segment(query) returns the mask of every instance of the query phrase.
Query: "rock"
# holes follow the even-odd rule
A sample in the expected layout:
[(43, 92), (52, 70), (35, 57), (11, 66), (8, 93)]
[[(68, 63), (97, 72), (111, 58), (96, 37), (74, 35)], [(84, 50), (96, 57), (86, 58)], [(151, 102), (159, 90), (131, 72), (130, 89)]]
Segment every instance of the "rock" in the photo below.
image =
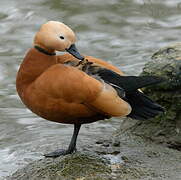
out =
[[(133, 135), (128, 131), (124, 133), (119, 131), (107, 140), (105, 137), (105, 141), (101, 139), (97, 146), (102, 146), (105, 150), (104, 142), (110, 142), (109, 146), (114, 148), (115, 144), (114, 143), (119, 140), (120, 144), (119, 149), (120, 153), (118, 154), (107, 153), (99, 151), (99, 155), (91, 153), (96, 149), (96, 143), (93, 147), (89, 145), (89, 151), (83, 152), (77, 152), (74, 154), (61, 157), (54, 159), (47, 158), (36, 161), (34, 161), (23, 168), (18, 170), (11, 176), (6, 178), (6, 180), (141, 180), (168, 180), (172, 179), (176, 180), (180, 180), (181, 172), (181, 165), (180, 161), (181, 157), (181, 152), (159, 145), (157, 145), (149, 140)], [(116, 148), (118, 147), (116, 142)]]
[[(181, 150), (181, 43), (176, 43), (178, 44), (171, 45), (161, 49), (155, 53), (153, 55), (148, 63), (146, 63), (140, 76), (149, 75), (159, 76), (167, 79), (164, 83), (143, 89), (144, 93), (146, 94), (160, 104), (165, 108), (165, 113), (151, 120), (145, 121), (144, 122), (140, 121), (137, 122), (132, 129), (132, 132), (137, 135), (146, 137), (160, 143), (163, 143), (170, 147)], [(131, 122), (127, 123), (130, 124)]]
[(117, 157), (110, 154), (104, 155), (105, 157), (99, 155), (93, 155), (89, 153), (84, 153), (76, 152), (75, 154), (64, 156), (66, 157), (61, 157), (54, 159), (47, 158), (39, 160), (40, 161), (35, 161), (31, 163), (25, 167), (17, 171), (11, 176), (6, 178), (6, 180), (46, 180), (114, 180), (112, 179), (119, 180), (128, 180), (126, 179), (135, 180), (142, 178), (140, 177), (145, 177), (153, 175), (152, 169), (148, 168), (147, 169), (136, 164), (138, 163), (130, 158), (128, 159), (125, 155), (123, 158), (125, 162), (124, 163), (122, 159), (120, 162), (121, 157)]
[(172, 91), (179, 91), (181, 87), (181, 43), (176, 43), (178, 44), (171, 45), (161, 49), (158, 52), (154, 53), (149, 62), (145, 64), (145, 66), (141, 75), (151, 75), (160, 76), (168, 80), (168, 81), (155, 87), (150, 87), (146, 89), (155, 89), (163, 91), (163, 90)]
[(98, 156), (89, 154), (76, 153), (74, 154), (65, 156), (54, 159), (48, 158), (42, 159), (38, 161), (35, 161), (31, 163), (24, 168), (19, 170), (10, 177), (7, 179), (15, 180), (13, 179), (20, 180), (40, 180), (44, 179), (51, 180), (70, 180), (74, 179), (78, 180), (91, 179), (92, 176), (95, 180), (97, 179), (104, 180), (108, 180), (108, 178), (107, 178), (111, 172), (111, 168), (106, 164), (106, 160)]

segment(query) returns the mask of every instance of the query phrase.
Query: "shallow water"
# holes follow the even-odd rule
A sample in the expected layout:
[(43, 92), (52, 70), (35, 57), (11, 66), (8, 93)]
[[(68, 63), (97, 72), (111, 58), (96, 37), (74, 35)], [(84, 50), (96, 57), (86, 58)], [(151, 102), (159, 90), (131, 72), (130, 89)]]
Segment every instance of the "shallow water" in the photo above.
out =
[[(0, 158), (0, 178), (8, 175), (24, 165), (36, 159), (42, 158), (41, 154), (59, 147), (64, 147), (68, 144), (72, 131), (72, 126), (49, 122), (42, 119), (33, 114), (23, 106), (16, 92), (15, 85), (15, 78), (18, 67), (25, 53), (32, 45), (32, 40), (35, 33), (41, 24), (49, 20), (55, 20), (62, 21), (70, 26), (76, 31), (78, 39), (77, 46), (80, 52), (100, 58), (104, 59), (116, 65), (128, 74), (133, 75), (138, 74), (153, 52), (167, 44), (181, 41), (180, 35), (181, 27), (181, 0), (114, 0), (110, 1), (100, 0), (89, 0), (83, 1), (79, 0), (75, 1), (71, 0), (38, 0), (34, 1), (28, 0), (7, 0), (0, 3), (0, 11), (0, 93)], [(87, 143), (96, 137), (101, 137), (104, 132), (108, 137), (119, 125), (119, 119), (112, 119), (83, 126), (80, 133), (78, 144), (82, 144)], [(57, 140), (57, 147), (50, 146)]]

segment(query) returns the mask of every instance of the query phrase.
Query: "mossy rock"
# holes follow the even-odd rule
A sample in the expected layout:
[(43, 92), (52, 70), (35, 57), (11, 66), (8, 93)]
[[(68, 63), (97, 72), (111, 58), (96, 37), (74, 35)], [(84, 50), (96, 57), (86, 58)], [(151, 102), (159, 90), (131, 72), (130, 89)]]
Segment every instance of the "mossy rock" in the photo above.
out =
[(127, 159), (128, 158), (124, 157), (125, 163), (116, 163), (112, 164), (109, 160), (104, 158), (100, 155), (93, 155), (89, 153), (85, 154), (77, 152), (77, 153), (63, 157), (60, 157), (55, 159), (51, 159), (47, 158), (37, 161), (32, 162), (25, 167), (17, 171), (11, 176), (6, 178), (6, 180), (63, 180), (113, 180), (111, 179), (120, 180), (126, 180), (128, 179), (133, 180), (137, 180), (141, 178), (141, 177), (145, 177), (153, 173), (150, 168), (144, 168), (137, 166), (135, 162)]
[[(136, 161), (126, 157), (127, 156), (123, 156), (124, 162), (111, 163), (109, 160), (104, 158), (100, 155), (94, 155), (82, 153), (77, 152), (77, 153), (63, 157), (61, 157), (54, 159), (48, 159), (48, 158), (33, 162), (29, 164), (25, 167), (17, 171), (11, 176), (6, 178), (6, 180), (114, 180), (137, 180), (148, 177), (152, 176), (153, 171), (150, 167), (146, 168), (141, 166), (142, 165), (137, 164), (137, 159)], [(159, 176), (159, 174), (156, 175)]]
[(24, 168), (19, 170), (12, 175), (9, 179), (24, 180), (40, 180), (44, 179), (51, 180), (97, 180), (97, 179), (101, 180), (105, 180), (109, 179), (107, 178), (111, 172), (110, 165), (109, 167), (106, 160), (94, 155), (78, 153), (73, 154), (65, 156), (54, 159), (48, 158), (37, 161), (35, 161), (31, 163)]
[(149, 89), (166, 90), (179, 90), (181, 87), (181, 43), (177, 43), (160, 49), (160, 50), (153, 54), (153, 55), (150, 62), (146, 63), (141, 74), (142, 75), (151, 75), (160, 76), (166, 79), (167, 80), (166, 82), (156, 86), (149, 87)]
[(140, 121), (135, 125), (132, 131), (136, 134), (146, 137), (158, 142), (163, 143), (169, 146), (171, 146), (177, 149), (181, 149), (181, 43), (177, 43), (160, 49), (160, 50), (153, 54), (150, 61), (146, 63), (141, 74), (139, 75), (143, 76), (148, 75), (152, 75), (162, 77), (167, 80), (165, 82), (160, 84), (149, 87), (143, 89), (144, 93), (161, 105), (165, 108), (165, 113), (156, 117), (156, 118), (144, 122)]

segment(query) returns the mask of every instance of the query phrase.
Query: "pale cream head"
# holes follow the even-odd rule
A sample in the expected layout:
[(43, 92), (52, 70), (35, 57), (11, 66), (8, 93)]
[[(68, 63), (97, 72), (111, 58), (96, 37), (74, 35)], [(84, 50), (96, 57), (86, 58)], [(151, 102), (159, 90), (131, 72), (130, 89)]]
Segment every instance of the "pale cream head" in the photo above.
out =
[(49, 51), (64, 51), (70, 47), (71, 45), (75, 43), (76, 39), (74, 32), (66, 25), (60, 22), (56, 21), (48, 21), (48, 22), (42, 25), (40, 29), (36, 34), (34, 40), (34, 45), (40, 46), (41, 47)]

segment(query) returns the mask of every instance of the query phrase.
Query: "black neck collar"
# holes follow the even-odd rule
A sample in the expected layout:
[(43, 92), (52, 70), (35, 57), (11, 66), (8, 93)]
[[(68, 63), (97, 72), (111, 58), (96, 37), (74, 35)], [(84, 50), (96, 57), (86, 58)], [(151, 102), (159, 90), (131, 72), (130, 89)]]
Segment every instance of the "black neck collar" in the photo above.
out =
[(56, 55), (56, 53), (55, 52), (51, 53), (40, 47), (36, 45), (33, 47), (38, 50), (38, 51), (47, 55), (52, 56)]

